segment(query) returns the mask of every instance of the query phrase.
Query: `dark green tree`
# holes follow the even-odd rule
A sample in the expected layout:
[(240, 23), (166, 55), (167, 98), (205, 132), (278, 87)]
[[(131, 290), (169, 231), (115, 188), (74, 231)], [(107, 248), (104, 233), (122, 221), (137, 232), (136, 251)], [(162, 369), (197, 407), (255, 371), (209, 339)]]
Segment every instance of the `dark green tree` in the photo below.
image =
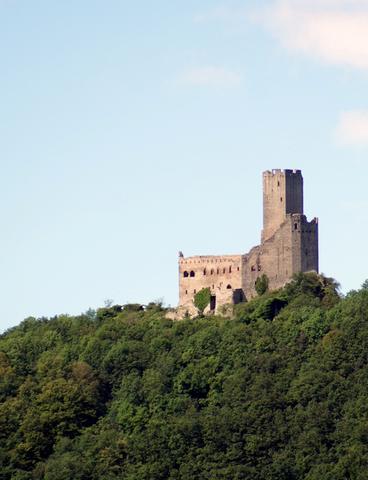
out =
[(255, 284), (255, 288), (258, 295), (260, 296), (267, 292), (268, 290), (269, 284), (269, 280), (266, 274), (262, 274), (262, 276), (258, 277)]
[(204, 311), (210, 303), (211, 297), (211, 293), (210, 288), (204, 288), (195, 294), (193, 302), (198, 311), (199, 316), (203, 316)]

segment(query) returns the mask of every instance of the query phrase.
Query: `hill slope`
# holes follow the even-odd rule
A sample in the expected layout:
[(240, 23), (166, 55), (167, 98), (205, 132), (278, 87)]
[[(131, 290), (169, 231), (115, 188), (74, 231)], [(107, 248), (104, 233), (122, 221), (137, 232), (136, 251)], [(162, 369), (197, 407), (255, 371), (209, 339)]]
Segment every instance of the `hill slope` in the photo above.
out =
[(201, 480), (206, 479), (304, 479), (313, 480), (366, 479), (368, 463), (368, 289), (352, 292), (343, 299), (339, 298), (331, 281), (310, 274), (299, 276), (284, 289), (238, 306), (233, 320), (212, 317), (174, 322), (165, 319), (165, 311), (158, 305), (152, 305), (144, 312), (136, 306), (106, 308), (77, 317), (60, 316), (50, 319), (29, 319), (0, 337), (0, 480), (157, 479)]

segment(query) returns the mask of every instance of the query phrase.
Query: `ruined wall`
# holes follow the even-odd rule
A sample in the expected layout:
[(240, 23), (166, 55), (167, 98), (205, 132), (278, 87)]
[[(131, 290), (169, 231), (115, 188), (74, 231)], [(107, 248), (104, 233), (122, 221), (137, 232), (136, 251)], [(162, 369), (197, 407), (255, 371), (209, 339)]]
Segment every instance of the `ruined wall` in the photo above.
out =
[(180, 305), (186, 307), (190, 313), (194, 311), (193, 300), (195, 294), (204, 288), (210, 288), (212, 297), (212, 310), (216, 310), (221, 305), (228, 303), (236, 303), (245, 299), (240, 297), (239, 289), (242, 289), (243, 255), (229, 255), (227, 256), (207, 256), (183, 257), (179, 258), (179, 289)]
[(292, 274), (300, 272), (314, 271), (318, 272), (318, 220), (314, 219), (309, 223), (305, 215), (294, 214), (290, 216), (292, 247)]
[(282, 287), (290, 280), (295, 273), (301, 272), (314, 271), (318, 272), (318, 220), (314, 219), (309, 223), (304, 215), (296, 214), (288, 214), (283, 222), (276, 232), (259, 246), (252, 249), (246, 256), (246, 264), (244, 270), (244, 277), (243, 289), (247, 299), (256, 296), (255, 283), (258, 277), (264, 273), (268, 277), (270, 290), (274, 290)]
[[(248, 256), (249, 267), (245, 270), (244, 281), (244, 291), (248, 300), (256, 295), (255, 284), (257, 278), (263, 274), (266, 274), (269, 280), (269, 288), (272, 290), (276, 289), (285, 284), (287, 280), (291, 278), (292, 274), (292, 253), (291, 224), (286, 220), (275, 233), (258, 247), (252, 250)], [(256, 263), (258, 267), (254, 273), (253, 265)]]

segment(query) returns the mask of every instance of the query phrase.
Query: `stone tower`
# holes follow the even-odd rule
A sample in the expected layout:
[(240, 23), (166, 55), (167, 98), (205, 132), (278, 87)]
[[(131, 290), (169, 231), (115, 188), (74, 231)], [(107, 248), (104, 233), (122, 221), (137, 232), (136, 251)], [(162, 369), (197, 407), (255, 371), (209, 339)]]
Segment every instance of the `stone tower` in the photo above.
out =
[(288, 214), (299, 214), (303, 215), (303, 179), (300, 170), (275, 170), (271, 171), (267, 171), (263, 173), (263, 221), (262, 242), (271, 237), (285, 220)]
[(261, 244), (252, 248), (248, 253), (235, 255), (184, 257), (181, 253), (179, 260), (179, 306), (182, 311), (195, 314), (193, 303), (194, 295), (203, 288), (209, 288), (211, 292), (210, 310), (217, 311), (219, 306), (247, 300), (256, 295), (255, 286), (258, 277), (264, 274), (268, 277), (270, 290), (275, 290), (285, 285), (296, 272), (318, 271), (318, 218), (308, 222), (303, 210), (303, 178), (300, 170), (275, 170), (263, 172), (263, 228), (261, 236)]

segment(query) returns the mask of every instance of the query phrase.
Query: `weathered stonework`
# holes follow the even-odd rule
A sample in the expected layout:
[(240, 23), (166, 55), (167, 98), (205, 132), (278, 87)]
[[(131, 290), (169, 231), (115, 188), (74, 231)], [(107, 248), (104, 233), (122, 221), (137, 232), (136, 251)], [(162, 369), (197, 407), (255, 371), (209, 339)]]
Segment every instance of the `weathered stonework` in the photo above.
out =
[(318, 271), (318, 218), (308, 222), (303, 212), (303, 179), (300, 170), (272, 170), (263, 173), (263, 227), (260, 245), (252, 248), (248, 254), (217, 256), (199, 256), (189, 257), (179, 256), (179, 311), (183, 313), (196, 314), (193, 302), (194, 295), (203, 288), (209, 287), (211, 291), (211, 304), (208, 309), (216, 312), (224, 305), (238, 303), (256, 296), (255, 283), (259, 276), (266, 274), (269, 280), (269, 289), (274, 290), (285, 285), (296, 272)]

